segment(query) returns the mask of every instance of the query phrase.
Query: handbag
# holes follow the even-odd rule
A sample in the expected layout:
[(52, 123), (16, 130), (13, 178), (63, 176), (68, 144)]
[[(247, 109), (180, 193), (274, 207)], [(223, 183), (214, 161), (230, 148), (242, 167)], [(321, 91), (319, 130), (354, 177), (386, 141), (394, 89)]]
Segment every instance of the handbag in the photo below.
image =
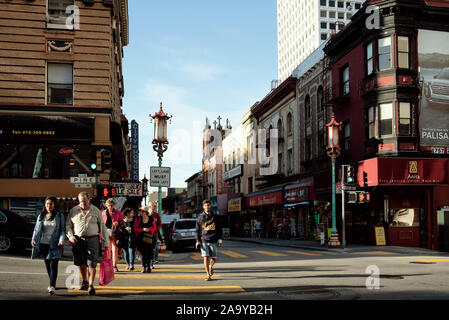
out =
[(99, 283), (101, 286), (105, 286), (111, 282), (114, 278), (114, 271), (113, 264), (112, 260), (109, 255), (109, 250), (105, 249), (106, 250), (103, 258), (100, 264), (100, 272)]
[(153, 235), (149, 232), (143, 232), (142, 242), (146, 244), (151, 245), (153, 244)]

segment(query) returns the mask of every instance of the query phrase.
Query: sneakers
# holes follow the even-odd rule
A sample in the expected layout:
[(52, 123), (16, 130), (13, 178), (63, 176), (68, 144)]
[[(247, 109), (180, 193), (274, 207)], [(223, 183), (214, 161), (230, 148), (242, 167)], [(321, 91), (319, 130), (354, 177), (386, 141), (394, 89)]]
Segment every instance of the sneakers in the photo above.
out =
[(48, 294), (53, 295), (55, 294), (55, 288), (51, 286), (47, 288)]
[(81, 284), (80, 290), (84, 291), (88, 290), (89, 286), (89, 282), (87, 281), (83, 281), (82, 286)]
[(134, 270), (134, 266), (130, 266), (129, 270), (132, 271)]
[(96, 294), (95, 290), (93, 286), (89, 286), (88, 293), (89, 296), (92, 296)]

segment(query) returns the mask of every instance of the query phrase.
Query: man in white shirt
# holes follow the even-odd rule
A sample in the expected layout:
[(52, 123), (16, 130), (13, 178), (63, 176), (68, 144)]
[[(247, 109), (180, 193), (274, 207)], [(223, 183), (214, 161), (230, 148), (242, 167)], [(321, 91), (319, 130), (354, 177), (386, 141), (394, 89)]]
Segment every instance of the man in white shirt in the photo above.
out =
[[(83, 283), (80, 290), (88, 290), (88, 295), (95, 295), (95, 291), (93, 285), (95, 279), (97, 262), (101, 261), (101, 256), (100, 251), (104, 252), (109, 246), (109, 239), (106, 227), (103, 220), (100, 210), (96, 207), (90, 204), (89, 195), (85, 192), (81, 192), (78, 196), (79, 204), (71, 209), (66, 224), (67, 236), (73, 247), (74, 264), (80, 267), (81, 275), (82, 273)], [(101, 248), (100, 245), (100, 233), (101, 235)]]

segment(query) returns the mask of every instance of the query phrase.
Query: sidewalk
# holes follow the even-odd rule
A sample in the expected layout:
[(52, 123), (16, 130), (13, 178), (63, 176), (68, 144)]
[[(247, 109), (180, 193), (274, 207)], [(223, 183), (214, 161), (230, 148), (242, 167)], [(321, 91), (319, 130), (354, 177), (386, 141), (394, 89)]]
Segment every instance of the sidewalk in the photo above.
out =
[(436, 251), (423, 248), (418, 248), (394, 246), (374, 246), (358, 244), (347, 244), (345, 248), (329, 249), (326, 244), (325, 246), (321, 246), (319, 241), (290, 239), (290, 240), (271, 238), (259, 238), (261, 239), (254, 238), (230, 237), (227, 241), (235, 241), (261, 244), (273, 246), (277, 247), (294, 248), (319, 251), (326, 251), (340, 253), (353, 253), (380, 252), (378, 251), (388, 252), (396, 254), (413, 255), (428, 255), (432, 256), (439, 255), (449, 255), (449, 253)]

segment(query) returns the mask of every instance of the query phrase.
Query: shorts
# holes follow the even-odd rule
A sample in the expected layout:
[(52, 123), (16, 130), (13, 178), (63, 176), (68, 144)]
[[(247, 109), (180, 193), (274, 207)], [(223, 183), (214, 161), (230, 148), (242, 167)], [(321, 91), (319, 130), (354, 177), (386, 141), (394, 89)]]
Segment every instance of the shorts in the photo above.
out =
[(201, 245), (201, 253), (202, 257), (206, 257), (215, 258), (217, 257), (218, 250), (218, 247), (216, 243), (204, 243), (204, 241)]
[(88, 238), (83, 239), (76, 237), (77, 242), (72, 249), (73, 253), (74, 264), (77, 266), (87, 266), (91, 268), (95, 268), (100, 259), (99, 257), (100, 247), (99, 236)]

